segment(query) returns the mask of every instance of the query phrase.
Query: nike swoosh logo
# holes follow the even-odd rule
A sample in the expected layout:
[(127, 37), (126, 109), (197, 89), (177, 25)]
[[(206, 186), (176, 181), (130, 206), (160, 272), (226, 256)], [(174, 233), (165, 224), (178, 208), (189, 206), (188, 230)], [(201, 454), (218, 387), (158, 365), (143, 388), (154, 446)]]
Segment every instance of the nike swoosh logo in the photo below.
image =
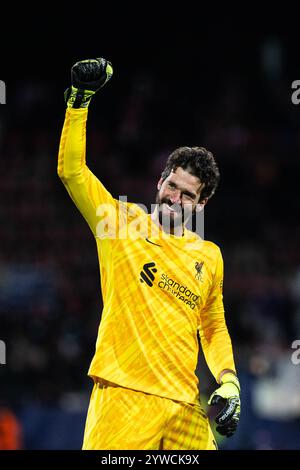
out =
[(149, 243), (150, 243), (157, 246), (161, 247), (162, 246), (151, 241), (147, 238), (145, 240)]

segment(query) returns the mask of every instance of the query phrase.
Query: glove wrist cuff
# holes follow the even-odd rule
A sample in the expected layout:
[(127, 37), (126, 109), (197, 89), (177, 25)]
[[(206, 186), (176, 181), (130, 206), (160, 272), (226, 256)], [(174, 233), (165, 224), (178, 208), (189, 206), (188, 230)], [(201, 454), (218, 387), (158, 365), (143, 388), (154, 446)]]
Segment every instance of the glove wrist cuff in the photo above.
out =
[(228, 372), (223, 375), (221, 379), (221, 384), (230, 383), (234, 384), (237, 388), (240, 394), (240, 384), (238, 379), (236, 375), (230, 372)]
[(66, 90), (65, 95), (65, 100), (68, 108), (73, 108), (77, 109), (82, 108), (87, 108), (89, 105), (91, 99), (95, 92), (91, 90), (87, 90), (79, 89), (73, 86), (70, 87), (70, 88)]

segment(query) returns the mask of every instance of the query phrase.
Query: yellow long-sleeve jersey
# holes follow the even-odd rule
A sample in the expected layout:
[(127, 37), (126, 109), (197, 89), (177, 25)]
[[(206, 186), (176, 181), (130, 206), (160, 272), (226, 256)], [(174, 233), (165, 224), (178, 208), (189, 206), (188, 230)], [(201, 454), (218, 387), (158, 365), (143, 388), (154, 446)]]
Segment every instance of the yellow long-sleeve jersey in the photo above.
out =
[(198, 379), (195, 373), (198, 356), (198, 331), (207, 363), (216, 380), (223, 369), (235, 370), (231, 341), (225, 322), (222, 291), (223, 277), (223, 263), (220, 249), (213, 243), (202, 239), (194, 233), (185, 229), (183, 237), (166, 235), (139, 206), (114, 199), (85, 164), (87, 109), (67, 109), (59, 150), (58, 174), (74, 202), (88, 223), (96, 240), (100, 268), (103, 308), (94, 357), (89, 368), (89, 376), (99, 377), (122, 386), (175, 400), (195, 403), (198, 392)]

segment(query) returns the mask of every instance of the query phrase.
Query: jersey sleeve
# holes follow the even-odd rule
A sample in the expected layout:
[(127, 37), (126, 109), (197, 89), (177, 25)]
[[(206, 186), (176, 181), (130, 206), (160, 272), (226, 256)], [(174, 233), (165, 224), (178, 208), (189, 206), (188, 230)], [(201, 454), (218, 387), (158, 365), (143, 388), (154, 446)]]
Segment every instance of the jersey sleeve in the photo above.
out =
[(228, 369), (236, 372), (234, 361), (231, 339), (229, 335), (225, 319), (225, 315), (223, 301), (223, 261), (220, 249), (218, 249), (217, 259), (212, 283), (209, 295), (205, 305), (200, 315), (199, 334), (203, 351), (207, 364), (218, 383), (219, 381), (219, 376), (222, 370)]
[(94, 235), (96, 236), (97, 228), (97, 224), (105, 217), (111, 222), (110, 230), (117, 219), (117, 202), (98, 179), (90, 170), (86, 164), (86, 125), (88, 113), (88, 109), (77, 109), (67, 108), (60, 141), (57, 172), (73, 201), (81, 213), (88, 223)]

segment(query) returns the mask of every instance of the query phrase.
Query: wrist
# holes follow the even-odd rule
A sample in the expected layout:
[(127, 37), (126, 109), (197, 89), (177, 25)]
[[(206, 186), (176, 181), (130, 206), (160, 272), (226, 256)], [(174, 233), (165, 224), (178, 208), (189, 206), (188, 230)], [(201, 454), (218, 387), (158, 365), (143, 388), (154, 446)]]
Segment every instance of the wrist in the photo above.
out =
[(223, 374), (220, 381), (222, 385), (227, 383), (231, 383), (235, 385), (240, 393), (240, 384), (238, 379), (234, 372), (232, 372), (230, 371)]
[(87, 109), (91, 100), (92, 96), (96, 93), (94, 91), (90, 90), (79, 89), (75, 87), (73, 85), (65, 91), (65, 99), (67, 106), (67, 108), (80, 109)]
[(89, 109), (87, 108), (77, 108), (67, 107), (66, 110), (67, 114), (73, 115), (77, 115), (88, 114)]

